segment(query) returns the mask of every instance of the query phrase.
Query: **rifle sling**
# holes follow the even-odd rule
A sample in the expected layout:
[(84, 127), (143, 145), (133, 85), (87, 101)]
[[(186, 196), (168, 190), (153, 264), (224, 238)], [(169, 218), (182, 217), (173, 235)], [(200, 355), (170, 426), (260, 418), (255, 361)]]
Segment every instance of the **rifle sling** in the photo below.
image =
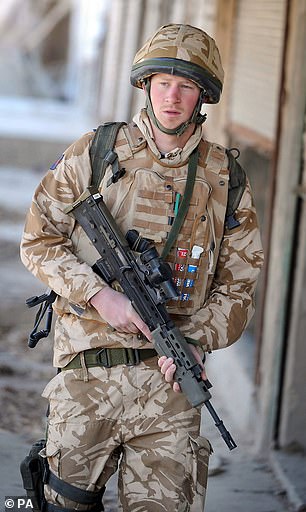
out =
[(191, 154), (189, 159), (187, 179), (184, 193), (182, 202), (181, 202), (178, 213), (175, 219), (161, 255), (164, 260), (169, 253), (179, 233), (186, 216), (190, 203), (194, 187), (195, 180), (197, 169), (198, 159), (199, 155), (199, 151), (198, 146)]
[[(109, 122), (99, 126), (97, 129), (90, 151), (91, 164), (92, 170), (92, 184), (98, 188), (104, 176), (106, 168), (110, 163), (112, 166), (114, 176), (117, 172), (118, 176), (113, 177), (112, 181), (115, 182), (120, 177), (119, 166), (117, 155), (113, 150), (119, 129), (127, 123), (121, 122)], [(114, 167), (117, 170), (114, 172)]]

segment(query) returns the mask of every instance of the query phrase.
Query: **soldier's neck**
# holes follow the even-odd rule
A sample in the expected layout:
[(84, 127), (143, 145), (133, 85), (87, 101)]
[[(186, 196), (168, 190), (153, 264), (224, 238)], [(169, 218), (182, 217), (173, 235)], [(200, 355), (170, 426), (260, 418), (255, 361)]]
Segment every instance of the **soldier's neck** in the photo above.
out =
[(166, 134), (160, 131), (156, 126), (151, 123), (153, 132), (154, 138), (155, 143), (160, 152), (164, 154), (168, 153), (177, 148), (183, 148), (193, 133), (195, 128), (194, 124), (190, 125), (186, 130), (181, 136), (173, 135)]

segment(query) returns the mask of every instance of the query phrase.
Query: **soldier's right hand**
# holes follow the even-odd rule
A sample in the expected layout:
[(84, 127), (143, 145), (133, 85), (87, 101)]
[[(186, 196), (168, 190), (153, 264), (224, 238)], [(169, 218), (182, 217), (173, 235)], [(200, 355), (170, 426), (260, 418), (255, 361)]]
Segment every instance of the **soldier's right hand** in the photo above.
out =
[(122, 293), (116, 291), (109, 287), (105, 287), (92, 297), (90, 301), (91, 305), (95, 308), (101, 317), (111, 326), (119, 332), (123, 333), (136, 334), (140, 332), (150, 341), (152, 339), (150, 331), (147, 325), (143, 321), (133, 307), (129, 299)]

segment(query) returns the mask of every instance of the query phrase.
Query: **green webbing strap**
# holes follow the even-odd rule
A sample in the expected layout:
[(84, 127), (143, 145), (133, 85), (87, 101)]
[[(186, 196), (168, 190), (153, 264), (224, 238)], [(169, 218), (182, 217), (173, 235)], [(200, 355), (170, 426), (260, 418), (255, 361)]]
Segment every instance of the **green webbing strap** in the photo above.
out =
[(189, 208), (191, 198), (193, 192), (197, 168), (199, 153), (198, 146), (191, 154), (189, 160), (188, 167), (188, 171), (186, 185), (183, 198), (177, 216), (176, 216), (170, 232), (161, 255), (163, 259), (168, 255), (179, 233)]
[(106, 168), (111, 163), (113, 170), (113, 174), (112, 181), (115, 182), (121, 176), (117, 154), (113, 150), (119, 130), (126, 123), (122, 122), (109, 122), (101, 125), (97, 128), (95, 134), (90, 150), (90, 155), (92, 171), (92, 180), (91, 184), (98, 188), (104, 176)]
[(192, 345), (201, 347), (202, 345), (200, 341), (198, 340), (196, 340), (192, 338), (185, 336), (185, 339), (188, 343)]
[[(100, 349), (89, 349), (84, 351), (84, 361), (87, 368), (100, 366), (109, 368), (118, 365), (136, 365), (143, 361), (157, 356), (155, 349), (143, 349), (121, 348), (104, 348)], [(63, 368), (60, 369), (62, 371), (82, 368), (82, 363), (80, 355), (79, 353), (74, 359)]]

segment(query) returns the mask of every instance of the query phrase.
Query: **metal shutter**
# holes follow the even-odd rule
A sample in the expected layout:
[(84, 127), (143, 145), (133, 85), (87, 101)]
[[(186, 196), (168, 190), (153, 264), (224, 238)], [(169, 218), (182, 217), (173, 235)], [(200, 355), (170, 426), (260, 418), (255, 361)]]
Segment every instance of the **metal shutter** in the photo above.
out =
[(233, 52), (230, 82), (230, 122), (246, 127), (273, 141), (275, 136), (278, 106), (279, 83), (280, 79), (286, 0), (239, 0), (237, 4), (236, 25), (233, 32)]

